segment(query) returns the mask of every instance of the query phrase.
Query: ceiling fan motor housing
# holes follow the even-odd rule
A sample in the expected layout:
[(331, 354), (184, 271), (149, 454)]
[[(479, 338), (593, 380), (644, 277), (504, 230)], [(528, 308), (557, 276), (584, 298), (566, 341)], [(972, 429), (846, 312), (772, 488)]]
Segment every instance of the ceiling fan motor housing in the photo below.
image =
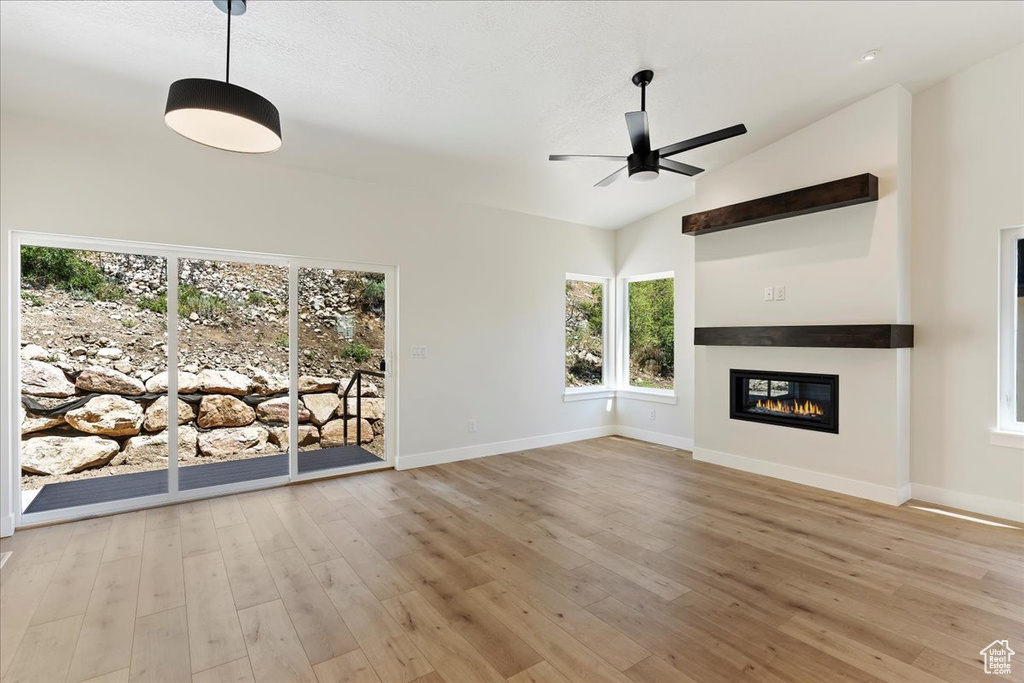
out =
[(653, 172), (657, 174), (659, 170), (659, 154), (658, 150), (653, 150), (645, 154), (630, 154), (627, 158), (628, 175), (631, 177), (638, 173), (647, 172)]

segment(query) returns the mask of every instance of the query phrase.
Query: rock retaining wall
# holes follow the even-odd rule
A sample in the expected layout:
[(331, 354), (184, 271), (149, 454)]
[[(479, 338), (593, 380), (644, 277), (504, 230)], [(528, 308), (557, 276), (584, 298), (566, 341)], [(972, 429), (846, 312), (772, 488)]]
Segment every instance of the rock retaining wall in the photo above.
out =
[[(153, 375), (144, 382), (110, 367), (96, 365), (70, 373), (40, 358), (26, 347), (22, 355), (22, 412), (21, 429), (23, 474), (62, 475), (110, 465), (151, 463), (153, 468), (167, 467), (168, 423), (167, 371)], [(253, 368), (249, 375), (230, 370), (178, 371), (178, 456), (183, 465), (286, 451), (289, 443), (289, 419), (288, 377)], [(368, 447), (384, 437), (384, 399), (376, 383), (362, 380), (361, 426), (357, 425), (355, 396), (351, 395), (344, 406), (341, 396), (350, 379), (303, 375), (299, 377), (298, 438), (301, 449), (325, 448), (355, 443), (358, 426), (362, 443)]]

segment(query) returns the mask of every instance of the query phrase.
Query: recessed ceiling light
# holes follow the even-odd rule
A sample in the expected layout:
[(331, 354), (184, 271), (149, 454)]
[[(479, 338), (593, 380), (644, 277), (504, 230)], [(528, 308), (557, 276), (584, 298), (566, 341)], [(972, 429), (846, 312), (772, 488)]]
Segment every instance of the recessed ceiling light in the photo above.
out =
[(874, 60), (879, 54), (879, 50), (874, 49), (866, 52), (860, 57), (860, 62), (869, 62)]

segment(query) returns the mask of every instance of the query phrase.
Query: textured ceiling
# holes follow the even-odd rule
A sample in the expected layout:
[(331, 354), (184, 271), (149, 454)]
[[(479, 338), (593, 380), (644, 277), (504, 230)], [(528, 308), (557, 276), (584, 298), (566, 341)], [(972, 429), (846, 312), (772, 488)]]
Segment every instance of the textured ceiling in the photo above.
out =
[[(232, 81), (265, 95), (281, 109), (284, 149), (256, 161), (321, 171), (519, 211), (605, 227), (619, 227), (690, 195), (694, 181), (669, 174), (647, 185), (622, 181), (607, 189), (591, 186), (617, 167), (607, 162), (549, 163), (548, 153), (624, 154), (629, 150), (623, 113), (638, 108), (639, 92), (628, 79), (640, 67), (657, 72), (647, 97), (653, 145), (659, 146), (742, 121), (750, 133), (676, 158), (713, 170), (865, 96), (897, 82), (917, 91), (959, 69), (1024, 41), (1024, 2), (479, 2), (251, 2), (247, 13), (233, 22)], [(0, 3), (0, 104), (5, 110), (154, 135), (172, 135), (161, 123), (167, 86), (179, 77), (222, 77), (225, 16), (206, 1), (142, 2), (5, 2)], [(857, 57), (872, 48), (881, 48), (879, 59), (865, 65)]]

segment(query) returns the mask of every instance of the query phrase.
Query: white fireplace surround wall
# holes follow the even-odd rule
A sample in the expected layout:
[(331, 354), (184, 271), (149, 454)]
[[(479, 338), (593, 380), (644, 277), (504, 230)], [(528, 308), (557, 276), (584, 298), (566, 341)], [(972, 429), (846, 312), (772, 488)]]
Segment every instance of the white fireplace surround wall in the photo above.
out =
[[(879, 177), (879, 201), (697, 237), (695, 243), (696, 326), (796, 324), (909, 323), (909, 220), (911, 95), (896, 85), (851, 106), (717, 172), (700, 187), (697, 211), (869, 171)], [(909, 367), (911, 350), (716, 346), (696, 348), (695, 458), (898, 505), (910, 498), (909, 459)], [(839, 374), (839, 434), (815, 433), (729, 419), (729, 368)], [(764, 302), (763, 287), (785, 285), (788, 294), (784, 301)]]
[[(680, 280), (676, 299), (693, 296), (693, 326), (716, 326), (883, 323), (911, 323), (908, 260), (911, 96), (900, 86), (890, 87), (700, 179), (696, 196), (621, 231), (616, 253), (621, 276), (645, 268), (670, 268), (695, 274), (692, 289)], [(693, 346), (693, 394), (677, 386), (681, 406), (692, 407), (694, 458), (896, 505), (910, 498), (908, 421), (911, 350)], [(733, 420), (729, 416), (729, 370), (735, 368), (839, 375), (839, 434), (832, 434)], [(680, 234), (682, 215), (867, 172), (879, 177), (879, 198), (876, 202), (694, 237)], [(763, 293), (766, 286), (787, 286), (787, 298), (782, 301), (764, 302)], [(631, 427), (636, 409), (620, 401), (617, 410), (619, 424)], [(687, 349), (677, 351), (677, 366), (685, 377)], [(693, 328), (682, 327), (679, 339), (687, 339)]]

